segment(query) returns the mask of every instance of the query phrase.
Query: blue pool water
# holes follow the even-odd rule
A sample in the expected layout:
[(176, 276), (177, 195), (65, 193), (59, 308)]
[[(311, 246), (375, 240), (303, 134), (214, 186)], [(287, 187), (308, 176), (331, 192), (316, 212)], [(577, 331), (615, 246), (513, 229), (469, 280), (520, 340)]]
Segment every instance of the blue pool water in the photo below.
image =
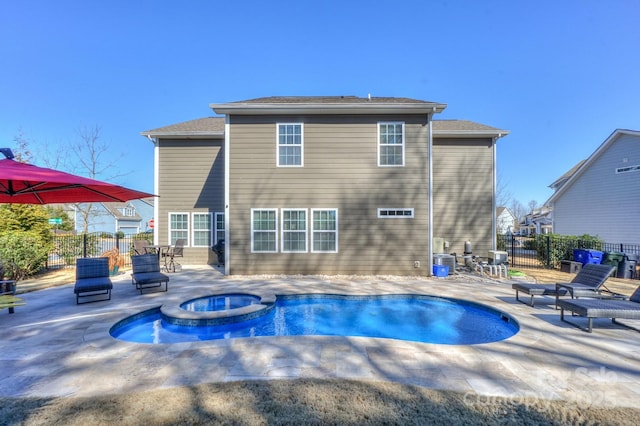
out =
[(517, 322), (510, 317), (484, 305), (453, 299), (413, 295), (373, 296), (306, 295), (302, 296), (278, 296), (274, 308), (257, 318), (225, 325), (193, 326), (174, 325), (163, 320), (159, 307), (119, 322), (111, 330), (112, 336), (122, 340), (143, 343), (170, 343), (263, 336), (314, 335), (337, 336), (359, 336), (396, 339), (429, 343), (463, 345), (493, 342), (503, 340), (516, 334), (519, 329)]
[(200, 312), (211, 311), (220, 311), (224, 310), (235, 309), (253, 304), (257, 304), (260, 303), (260, 297), (244, 294), (225, 294), (223, 295), (217, 295), (202, 297), (190, 300), (180, 305), (181, 308), (190, 311)]

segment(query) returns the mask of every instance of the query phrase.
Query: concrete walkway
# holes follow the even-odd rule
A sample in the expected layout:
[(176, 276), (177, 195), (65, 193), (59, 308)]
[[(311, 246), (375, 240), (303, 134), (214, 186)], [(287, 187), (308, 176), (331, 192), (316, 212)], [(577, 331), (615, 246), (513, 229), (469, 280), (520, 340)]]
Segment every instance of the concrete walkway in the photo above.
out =
[[(436, 278), (380, 277), (225, 277), (212, 267), (184, 267), (181, 272), (172, 274), (168, 292), (141, 294), (132, 287), (129, 272), (113, 277), (114, 289), (111, 301), (76, 305), (72, 283), (20, 295), (28, 303), (11, 314), (0, 310), (0, 394), (7, 396), (89, 396), (133, 392), (211, 382), (308, 377), (389, 381), (464, 392), (469, 399), (489, 400), (493, 396), (508, 397), (518, 401), (522, 398), (561, 399), (585, 405), (637, 407), (640, 396), (640, 334), (616, 325), (605, 319), (595, 321), (595, 331), (589, 334), (560, 321), (551, 299), (539, 299), (535, 308), (516, 302), (510, 281), (485, 279), (473, 274)], [(510, 314), (520, 322), (521, 332), (502, 342), (468, 346), (426, 344), (396, 340), (352, 337), (264, 337), (163, 345), (134, 344), (113, 339), (108, 330), (117, 321), (146, 309), (186, 300), (195, 293), (253, 292), (272, 292), (276, 294), (302, 293), (373, 294), (406, 293), (424, 294), (467, 299), (486, 304)]]

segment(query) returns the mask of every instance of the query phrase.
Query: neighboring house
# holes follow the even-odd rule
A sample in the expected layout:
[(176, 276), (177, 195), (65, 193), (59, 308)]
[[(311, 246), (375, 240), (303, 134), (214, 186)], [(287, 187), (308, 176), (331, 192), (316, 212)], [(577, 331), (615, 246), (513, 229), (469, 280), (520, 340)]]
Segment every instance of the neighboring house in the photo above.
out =
[(546, 205), (533, 210), (525, 216), (523, 220), (519, 225), (519, 235), (523, 235), (528, 236), (528, 235), (547, 234), (553, 232), (553, 227), (552, 208)]
[(640, 131), (617, 129), (586, 159), (556, 191), (546, 203), (553, 206), (553, 233), (578, 236), (586, 234), (597, 236), (609, 243), (636, 244), (640, 243), (640, 229), (634, 221), (640, 214), (640, 139)]
[(496, 232), (499, 234), (510, 234), (514, 232), (516, 220), (514, 216), (511, 212), (507, 207), (497, 207), (496, 212), (497, 219), (496, 220)]
[[(150, 222), (154, 214), (154, 198), (144, 198), (146, 199), (133, 200), (126, 202), (92, 203), (92, 207), (89, 219), (88, 233), (101, 232), (115, 233), (122, 232), (126, 235), (134, 235), (141, 232), (150, 231)], [(76, 230), (81, 233), (84, 229), (84, 221), (82, 215), (76, 212)]]
[(213, 111), (225, 117), (204, 118), (141, 132), (154, 143), (156, 210), (156, 244), (174, 243), (179, 237), (187, 240), (184, 263), (200, 264), (218, 261), (211, 247), (222, 237), (226, 242), (226, 274), (376, 274), (431, 275), (434, 236), (447, 240), (451, 251), (463, 253), (465, 241), (472, 240), (474, 252), (483, 253), (495, 248), (495, 144), (507, 131), (462, 120), (433, 121), (433, 117), (447, 106), (443, 104), (404, 98), (337, 97), (274, 97), (211, 105)]

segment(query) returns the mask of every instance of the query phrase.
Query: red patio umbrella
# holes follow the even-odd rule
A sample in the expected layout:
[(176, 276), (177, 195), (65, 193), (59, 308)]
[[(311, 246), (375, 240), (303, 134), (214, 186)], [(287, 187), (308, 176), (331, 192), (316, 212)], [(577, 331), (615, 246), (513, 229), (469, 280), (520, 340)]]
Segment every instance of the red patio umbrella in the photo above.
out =
[(67, 173), (15, 161), (9, 149), (0, 149), (0, 151), (8, 158), (0, 160), (0, 203), (39, 204), (96, 202), (120, 202), (154, 196), (147, 193), (130, 189), (120, 186)]

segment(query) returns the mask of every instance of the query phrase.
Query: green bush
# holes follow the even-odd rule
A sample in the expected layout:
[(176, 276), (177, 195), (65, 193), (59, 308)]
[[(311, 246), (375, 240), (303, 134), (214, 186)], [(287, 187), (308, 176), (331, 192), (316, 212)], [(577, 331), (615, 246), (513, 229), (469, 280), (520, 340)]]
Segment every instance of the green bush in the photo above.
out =
[(573, 249), (589, 249), (602, 250), (604, 242), (597, 237), (591, 236), (586, 234), (581, 236), (576, 236), (553, 234), (535, 235), (535, 249), (537, 252), (537, 257), (543, 266), (554, 268), (559, 268), (561, 260), (573, 260)]
[(0, 256), (5, 268), (5, 276), (9, 279), (18, 281), (27, 276), (33, 275), (42, 269), (46, 264), (48, 258), (48, 254), (51, 248), (51, 244), (43, 240), (38, 232), (32, 231), (7, 231), (0, 234)]

